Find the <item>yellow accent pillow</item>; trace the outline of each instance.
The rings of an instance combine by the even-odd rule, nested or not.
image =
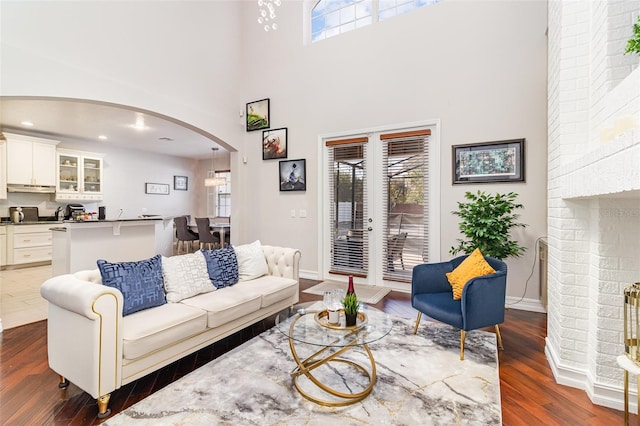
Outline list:
[[[473,278],[489,274],[495,273],[495,271],[486,261],[480,250],[477,247],[460,265],[451,272],[446,274],[448,280],[452,288],[454,300],[460,300],[464,286],[467,282]]]

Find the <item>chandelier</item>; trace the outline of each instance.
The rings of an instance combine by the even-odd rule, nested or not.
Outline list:
[[[259,24],[263,26],[264,31],[276,30],[279,27],[275,21],[276,17],[275,9],[281,5],[282,0],[258,0],[259,15],[257,20]]]
[[[226,178],[222,177],[215,177],[215,166],[216,152],[220,149],[214,146],[212,149],[212,163],[211,170],[209,170],[206,178],[204,183],[206,187],[212,187],[224,185],[226,184]]]

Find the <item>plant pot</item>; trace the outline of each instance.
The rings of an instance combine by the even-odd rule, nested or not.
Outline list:
[[[346,326],[348,327],[355,326],[356,324],[357,318],[357,314],[349,314],[345,313]]]

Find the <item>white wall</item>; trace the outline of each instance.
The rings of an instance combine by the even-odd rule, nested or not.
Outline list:
[[[302,1],[284,1],[278,12],[279,30],[266,34],[256,22],[258,10],[255,2],[3,2],[0,95],[60,96],[101,100],[148,109],[177,118],[212,133],[240,151],[232,154],[234,242],[246,242],[258,238],[266,243],[293,246],[302,250],[301,269],[309,276],[319,276],[317,230],[318,134],[434,119],[442,120],[441,256],[446,259],[457,235],[457,219],[450,214],[466,190],[517,191],[526,208],[521,220],[530,225],[518,238],[529,249],[523,258],[510,261],[508,295],[516,299],[523,295],[531,306],[538,300],[538,277],[535,271],[524,295],[525,283],[534,262],[534,241],[545,233],[546,149],[546,3],[539,1],[448,1],[305,47],[302,42]],[[451,186],[450,145],[526,137],[527,183]],[[261,132],[244,133],[243,119],[238,117],[246,102],[271,98],[272,128],[289,127],[289,159],[307,158],[308,190],[303,193],[279,193],[277,182],[278,162],[261,160]],[[308,218],[289,218],[290,209],[307,209]]]
[[[318,273],[317,213],[318,167],[317,138],[320,134],[441,118],[441,201],[441,258],[450,258],[448,252],[458,235],[457,218],[451,214],[466,191],[518,192],[525,207],[521,220],[531,226],[517,236],[529,249],[522,259],[508,261],[510,269],[508,295],[520,298],[534,261],[534,241],[545,234],[546,154],[546,3],[537,1],[497,2],[447,1],[377,24],[306,46],[302,44],[302,2],[285,2],[278,10],[278,31],[265,33],[255,21],[257,6],[246,2],[244,19],[247,23],[243,68],[249,70],[242,93],[245,102],[270,97],[273,128],[289,127],[289,159],[307,158],[307,191],[303,193],[279,193],[277,182],[278,161],[262,161],[260,147],[261,132],[247,132],[238,156],[248,156],[248,165],[238,164],[236,183],[250,188],[239,201],[234,194],[234,223],[240,215],[243,226],[241,238],[247,241],[255,238],[279,244],[297,246],[302,252],[301,270]],[[523,137],[527,139],[527,183],[452,186],[451,181],[451,145]],[[524,295],[536,306],[538,298],[537,267]],[[289,217],[290,209],[305,209],[310,213],[307,219]]]

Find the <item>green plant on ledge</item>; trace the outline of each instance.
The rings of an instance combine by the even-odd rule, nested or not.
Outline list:
[[[514,213],[515,209],[523,208],[522,204],[514,202],[519,194],[512,192],[505,194],[498,194],[492,195],[478,190],[477,194],[466,192],[465,197],[469,202],[458,202],[458,211],[451,212],[462,219],[458,227],[467,240],[457,239],[458,245],[451,248],[449,252],[454,255],[461,253],[471,253],[475,248],[479,248],[483,255],[500,259],[504,259],[511,256],[519,257],[526,249],[510,238],[510,230],[515,227],[526,227],[527,225],[517,222],[519,215]]]
[[[344,296],[343,303],[345,315],[357,315],[360,304],[355,293],[351,293]]]
[[[638,16],[638,22],[633,25],[633,31],[634,35],[627,41],[627,45],[626,47],[625,54],[634,53],[640,55],[640,16]]]

